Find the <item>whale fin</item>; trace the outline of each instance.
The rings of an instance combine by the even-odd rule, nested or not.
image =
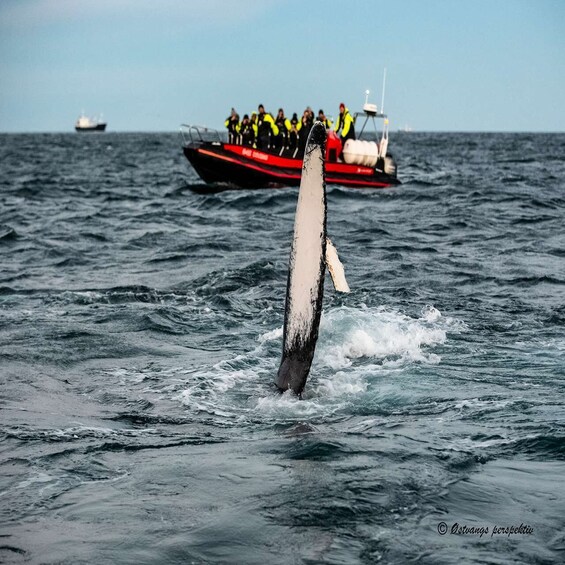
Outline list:
[[[316,122],[309,133],[302,169],[302,174],[295,217],[294,232],[290,256],[285,309],[282,358],[275,382],[280,391],[293,390],[297,395],[301,395],[309,374],[317,340],[322,307],[323,290],[326,266],[326,211],[325,166],[324,157],[325,153],[326,131],[325,126],[320,122]]]
[[[326,239],[326,262],[336,291],[346,293],[350,293],[350,288],[345,277],[344,267],[339,258],[337,250],[329,238]]]

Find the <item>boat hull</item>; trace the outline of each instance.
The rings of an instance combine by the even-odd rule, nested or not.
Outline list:
[[[274,154],[243,146],[216,142],[187,143],[183,148],[184,154],[199,175],[206,183],[214,185],[224,185],[228,188],[256,188],[294,186],[300,186],[302,159]],[[382,188],[401,183],[396,178],[374,168],[335,162],[328,162],[326,168],[326,183],[359,188]]]
[[[107,123],[101,123],[93,126],[82,127],[76,126],[75,127],[76,132],[104,132],[106,128]]]

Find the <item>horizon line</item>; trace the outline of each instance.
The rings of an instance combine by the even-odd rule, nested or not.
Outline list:
[[[22,135],[45,134],[90,134],[95,137],[111,134],[142,133],[150,134],[179,133],[181,125],[179,124],[178,129],[172,130],[131,130],[127,129],[119,130],[113,130],[101,132],[78,132],[70,130],[30,130],[8,131],[0,131],[0,135]],[[510,134],[565,134],[565,130],[466,130],[459,129],[447,130],[429,130],[425,129],[421,130],[413,129],[407,131],[401,128],[389,128],[389,133],[402,133],[409,134],[432,133],[484,133],[501,134],[505,133]],[[226,128],[216,128],[209,126],[201,126],[213,130],[223,132]]]

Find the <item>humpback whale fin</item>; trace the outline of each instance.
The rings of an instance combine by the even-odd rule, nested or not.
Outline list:
[[[299,395],[302,393],[309,373],[316,345],[322,307],[323,289],[326,266],[326,211],[325,166],[324,160],[326,137],[326,127],[320,122],[316,122],[309,133],[302,169],[302,174],[295,217],[294,232],[290,256],[285,311],[282,357],[275,384],[282,391],[290,389]]]
[[[339,258],[337,250],[329,238],[327,238],[326,247],[326,262],[336,291],[346,293],[350,293],[350,288],[345,277],[344,267]]]

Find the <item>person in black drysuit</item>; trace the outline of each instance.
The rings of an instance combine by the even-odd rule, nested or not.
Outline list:
[[[234,108],[231,108],[231,113],[229,117],[225,121],[225,126],[228,130],[228,143],[239,143],[239,116]]]
[[[242,142],[243,145],[253,147],[255,142],[257,126],[250,120],[248,115],[245,114],[241,123],[239,132],[241,136]]]
[[[290,121],[290,129],[288,139],[288,145],[289,151],[293,152],[297,149],[300,124],[300,122],[297,116],[297,113],[293,113],[292,117]]]
[[[291,127],[291,123],[285,115],[283,108],[279,108],[278,114],[275,119],[275,124],[279,131],[278,135],[273,141],[274,149],[281,151],[288,147],[288,138],[290,131]]]
[[[300,121],[300,125],[298,133],[298,154],[303,156],[305,151],[306,145],[311,128],[312,129],[314,121],[313,118],[313,114],[308,107],[304,112],[302,117]]]

